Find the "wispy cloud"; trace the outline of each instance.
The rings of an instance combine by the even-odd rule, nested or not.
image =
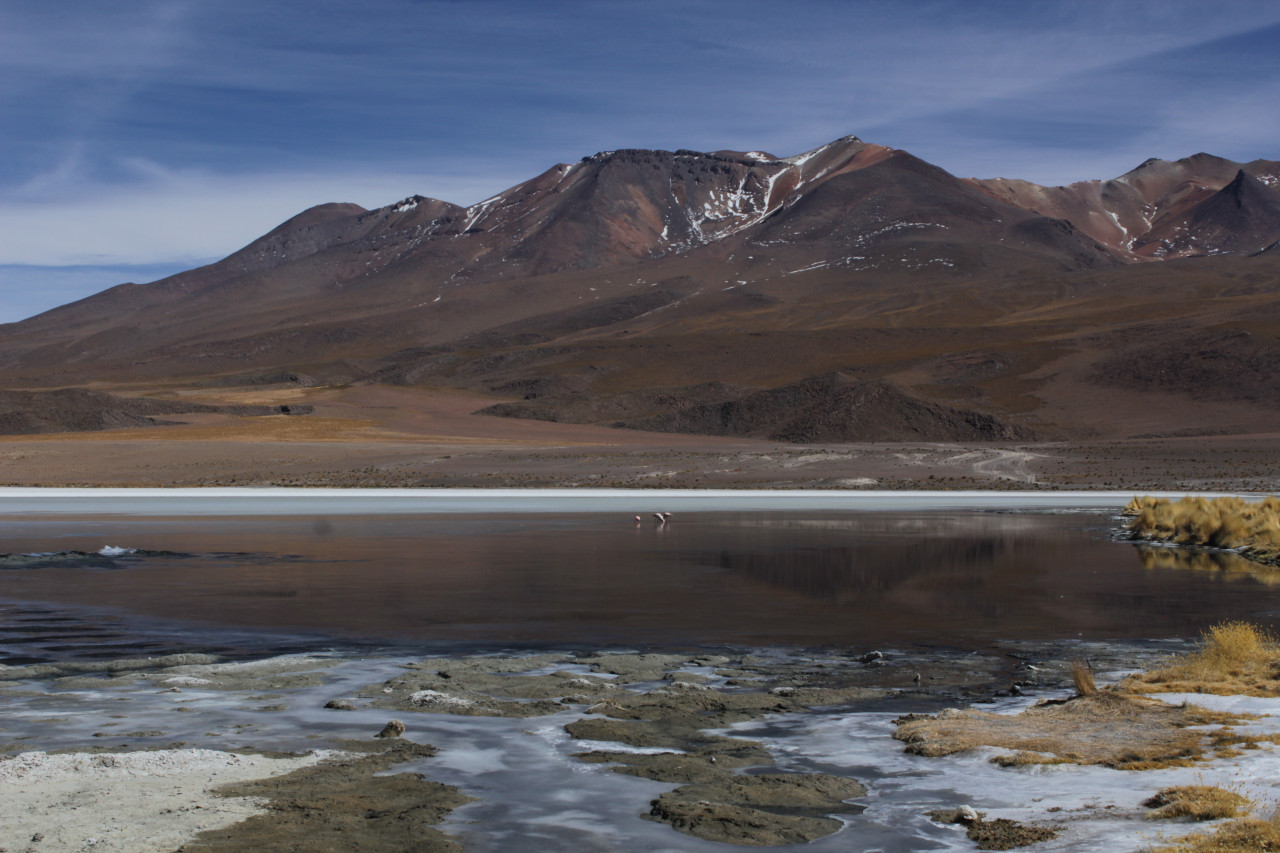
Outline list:
[[[1280,9],[1271,1],[1219,0],[1211,12],[1188,0],[1109,2],[797,0],[784,6],[762,0],[563,0],[536,4],[511,0],[372,0],[355,6],[338,0],[97,2],[10,0],[0,9],[0,121],[7,130],[0,141],[0,263],[52,264],[155,261],[226,254],[312,203],[341,200],[376,206],[418,192],[469,204],[560,161],[615,147],[757,148],[790,155],[848,133],[909,150],[960,175],[1010,175],[1048,183],[1117,175],[1149,156],[1179,157],[1201,149],[1239,159],[1276,155],[1277,111],[1263,108],[1280,88],[1276,54]]]
[[[917,154],[966,175],[1024,177],[1048,184],[1116,176],[1152,156],[1174,159],[1205,151],[1240,160],[1277,156],[1275,139],[1280,138],[1280,112],[1263,108],[1280,88],[1280,55],[1273,48],[1280,40],[1280,23],[1245,31],[1185,40],[1138,56],[1126,55],[1041,80],[995,96],[968,99],[946,109],[892,122],[876,129],[895,136]]]

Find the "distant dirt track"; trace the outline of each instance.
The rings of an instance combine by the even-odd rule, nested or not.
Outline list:
[[[1042,456],[1043,454],[1020,450],[1006,450],[1002,449],[993,451],[997,456],[977,462],[973,466],[973,471],[977,474],[995,477],[1025,483],[1036,483],[1036,475],[1027,468],[1032,460]]]

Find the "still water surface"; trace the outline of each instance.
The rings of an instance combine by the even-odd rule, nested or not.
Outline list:
[[[53,566],[19,560],[0,570],[0,663],[233,645],[250,651],[393,644],[478,648],[623,645],[877,646],[894,644],[979,648],[1009,640],[1098,639],[1188,637],[1216,621],[1239,617],[1277,625],[1280,591],[1265,575],[1193,569],[1168,557],[1156,560],[1112,536],[1121,522],[1110,512],[896,511],[681,512],[664,526],[619,513],[245,516],[7,516],[0,553],[96,551],[108,545],[153,552]]]

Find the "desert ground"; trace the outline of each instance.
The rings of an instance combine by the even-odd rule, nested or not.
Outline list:
[[[1032,488],[1262,492],[1280,489],[1280,433],[1035,443],[899,443],[799,445],[755,440],[671,434],[475,414],[494,398],[457,391],[377,386],[310,388],[289,387],[215,390],[132,389],[139,396],[182,398],[223,405],[314,406],[311,414],[248,417],[219,413],[182,414],[180,422],[149,427],[0,437],[0,485],[165,486],[232,485],[474,487],[782,488],[973,489]]]

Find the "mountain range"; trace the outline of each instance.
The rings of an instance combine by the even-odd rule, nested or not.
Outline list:
[[[0,387],[26,392],[92,387],[99,408],[104,394],[134,397],[160,389],[396,385],[466,390],[490,397],[489,415],[804,442],[927,440],[1020,441],[1269,431],[1280,404],[1280,161],[1238,163],[1202,153],[1178,161],[1148,160],[1120,177],[1051,188],[1011,179],[961,179],[908,153],[848,136],[794,157],[761,152],[612,150],[560,165],[469,208],[419,195],[373,211],[348,203],[309,208],[224,260],[148,284],[124,284],[18,323],[0,326]]]

